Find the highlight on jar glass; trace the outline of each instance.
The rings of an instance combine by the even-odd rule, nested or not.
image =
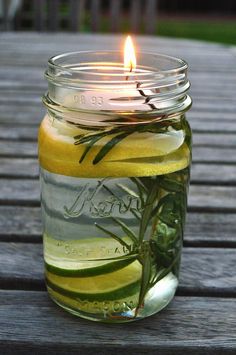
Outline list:
[[[188,94],[187,63],[180,59],[155,53],[135,52],[129,36],[124,51],[95,51],[66,53],[49,59],[46,75],[48,82],[48,92],[42,99],[48,111],[41,124],[39,134],[39,151],[45,270],[46,283],[49,294],[56,303],[71,313],[91,320],[115,323],[133,321],[147,317],[163,309],[173,298],[177,287],[185,220],[191,158],[191,130],[184,114],[192,104]]]

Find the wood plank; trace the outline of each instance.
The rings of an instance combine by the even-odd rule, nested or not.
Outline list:
[[[186,224],[184,242],[186,246],[200,246],[235,247],[236,245],[236,214],[227,213],[187,213],[187,220]]]
[[[10,206],[0,206],[0,240],[3,241],[29,242],[42,242],[42,232],[41,211],[39,208]]]
[[[226,159],[230,165],[235,163],[235,139],[234,135],[229,135],[228,141],[226,140],[227,136],[225,136],[223,140],[219,139],[220,143],[220,146],[218,146],[217,139],[215,141],[213,137],[217,138],[217,135],[199,135],[195,134],[193,139],[197,142],[193,146],[193,162],[196,163],[204,160],[205,163],[209,162],[209,161],[217,163],[221,162],[222,164],[226,165]],[[0,156],[3,157],[21,158],[32,157],[37,158],[37,146],[36,141],[18,141],[10,140],[9,141],[7,137],[5,140],[0,140]],[[219,174],[221,173],[215,170],[217,169],[213,168],[214,173]],[[232,149],[224,151],[225,146]],[[210,148],[205,152],[206,147]],[[209,146],[204,142],[209,142]],[[222,156],[223,153],[226,156]],[[209,137],[209,139],[206,138]]]
[[[206,162],[216,163],[220,163],[224,164],[227,163],[234,164],[236,161],[235,150],[234,146],[233,148],[229,148],[223,147],[225,148],[219,147],[193,147],[193,161],[197,163],[203,163],[201,162],[208,163]],[[207,168],[211,169],[210,167]]]
[[[20,110],[16,108],[8,109],[9,110],[0,111],[0,123],[11,124],[21,124],[35,125],[39,125],[43,118],[45,114],[45,110],[42,106],[40,107],[33,107],[33,108],[29,110],[29,108],[25,109],[22,106],[22,109]]]
[[[120,47],[122,39],[118,37],[114,39],[112,36],[97,37],[97,41],[94,41],[94,37],[90,35],[83,35],[83,37],[74,39],[72,44],[69,37],[60,36],[59,44],[56,37],[51,38],[50,44],[46,39],[40,47],[39,44],[43,39],[37,40],[36,37],[34,43],[37,43],[37,53],[32,54],[32,44],[24,43],[24,53],[19,52],[17,58],[13,55],[17,50],[15,42],[13,45],[12,52],[6,53],[3,49],[3,54],[5,58],[2,55],[1,64],[9,66],[11,65],[24,66],[24,60],[26,53],[28,58],[32,58],[28,60],[28,67],[35,67],[39,66],[42,67],[42,64],[46,62],[49,56],[62,51],[61,44],[63,41],[63,47],[64,51],[72,51],[76,48],[78,48],[78,43],[80,43],[80,49],[86,50],[92,48],[88,46],[92,41],[94,49],[99,48],[115,49]],[[208,57],[204,57],[202,50],[198,57],[195,52],[191,51],[191,57],[185,53],[184,53],[182,48],[176,45],[177,41],[174,46],[172,40],[172,46],[168,39],[164,39],[168,47],[167,53],[170,54],[183,56],[189,61],[192,73],[197,71],[202,73],[203,70],[208,73],[213,71],[218,73],[221,71],[223,73],[231,71],[231,73],[235,72],[235,60],[232,54],[229,54],[226,50],[220,51],[222,55],[222,61],[225,65],[219,67],[218,62],[219,64],[220,57],[213,54],[213,56],[215,63],[211,62]],[[150,42],[149,46],[143,47],[141,42],[140,45],[143,49],[152,50],[157,47],[164,52],[167,48],[162,45],[159,47],[158,39]],[[177,48],[179,52],[173,51],[173,47]],[[149,39],[145,39],[144,43],[149,43]],[[54,45],[52,50],[51,44],[53,40]],[[48,44],[48,48],[46,48],[46,41]],[[194,65],[193,59],[196,63]],[[44,52],[42,53],[41,47]],[[140,38],[140,39],[142,43],[142,38]],[[29,52],[27,55],[27,49]]]
[[[205,248],[193,248],[185,247],[183,251],[180,278],[180,284],[178,292],[179,296],[183,292],[191,293],[191,295],[217,295],[217,292],[221,294],[230,295],[236,297],[236,275],[232,271],[235,267],[235,249]],[[0,255],[0,279],[2,287],[21,288],[26,287],[32,289],[37,288],[44,289],[43,258],[43,248],[41,244],[1,242]]]
[[[235,113],[236,109],[236,104],[234,99],[230,98],[219,101],[218,97],[214,98],[204,97],[195,97],[193,94],[192,96],[194,104],[190,112],[199,112],[203,113],[212,112],[222,112],[222,120],[226,120],[224,114],[231,113]],[[36,94],[30,92],[26,95],[24,91],[20,90],[11,94],[11,92],[2,92],[0,99],[0,104],[3,108],[8,105],[13,105],[18,107],[26,106],[26,108],[29,106],[38,106],[38,107],[42,106],[42,96],[46,90],[46,82],[45,84],[45,89],[40,92],[42,93],[34,93]],[[42,86],[44,82],[41,77],[41,79],[36,79],[39,83],[42,82]],[[199,115],[199,119],[206,120],[200,113]],[[24,83],[24,82],[19,79],[19,83]],[[236,90],[236,84],[235,87]]]
[[[200,95],[208,91],[209,98],[213,99],[217,97],[222,97],[225,101],[228,98],[233,99],[233,95],[232,90],[236,87],[235,79],[235,75],[231,73],[225,73],[225,78],[221,77],[220,73],[212,72],[204,73],[203,78],[204,79],[198,80],[198,74],[202,74],[202,72],[198,73],[191,70],[191,67],[189,73],[191,85],[190,93],[197,93],[204,98],[204,95]],[[39,84],[46,83],[46,82],[43,76],[43,71],[46,67],[49,56],[45,56],[41,60],[41,64],[38,66],[33,66],[34,62],[29,61],[29,66],[25,67],[19,67],[16,62],[16,66],[3,65],[1,66],[0,75],[2,79],[0,86],[6,88],[11,85],[13,88],[16,83],[20,81],[24,84],[33,85],[36,89]],[[31,74],[33,78],[34,77],[38,77],[39,83],[31,80]],[[119,47],[122,47],[123,43],[119,43]],[[224,91],[221,90],[222,86],[224,86]],[[9,56],[14,54],[12,52]],[[53,52],[52,55],[57,52]]]
[[[5,124],[0,125],[0,145],[2,140],[15,141],[20,141],[19,144],[23,141],[36,142],[38,134],[38,125],[26,125],[19,122],[19,125]],[[199,133],[193,133],[193,147],[206,147],[210,148],[212,147],[220,149],[225,147],[231,148],[236,147],[236,143],[235,134],[226,133],[218,133],[216,134],[212,133],[203,132]]]
[[[14,67],[13,68],[13,73],[9,74],[10,67],[6,68],[5,79],[3,74],[1,73],[0,77],[3,77],[0,84],[0,90],[3,91],[2,94],[13,91],[19,95],[25,96],[25,100],[28,100],[27,104],[31,103],[29,99],[31,92],[39,93],[38,97],[39,99],[46,90],[47,85],[43,75],[46,65],[48,57],[42,63],[41,68],[27,67],[27,71],[25,68]],[[222,109],[232,102],[234,98],[233,93],[235,89],[236,85],[235,78],[232,82],[226,79],[224,85],[227,85],[222,93],[221,88],[223,84],[220,84],[217,77],[214,84],[213,76],[209,75],[201,83],[196,79],[191,81],[192,86],[190,90],[190,94],[193,98],[194,105],[192,109],[194,109],[195,105],[199,102],[198,97],[202,100],[208,101],[213,104],[218,101],[218,105],[223,108]],[[16,75],[14,78],[14,73],[16,68],[17,68],[19,73],[22,73],[22,75]],[[31,89],[28,95],[25,94],[29,88]],[[25,91],[21,91],[24,87]],[[35,78],[35,80],[31,79]]]
[[[1,53],[0,64],[2,66],[18,66],[19,69],[25,66],[25,56],[31,55],[31,60],[27,63],[28,67],[36,67],[43,68],[43,63],[47,63],[48,58],[58,53],[74,51],[78,49],[79,37],[77,40],[78,43],[73,45],[68,45],[63,43],[63,48],[62,45],[57,49],[53,46],[54,49],[50,48],[48,52],[42,54],[38,51],[32,52],[35,48],[31,48],[31,52],[26,51],[25,55],[19,53],[17,57],[14,57],[15,52],[13,50],[10,54],[5,53]],[[233,61],[226,66],[222,65],[220,67],[218,63],[211,63],[207,64],[196,62],[196,64],[191,62],[191,58],[188,59],[186,55],[178,51],[177,53],[173,51],[166,51],[166,54],[173,56],[181,57],[183,56],[188,62],[191,68],[191,71],[196,73],[201,72],[209,72],[213,73],[218,72],[224,73],[226,71],[234,75],[236,72],[235,64]],[[118,43],[116,47],[111,43],[109,48],[109,44],[105,43],[105,47],[99,42],[96,43],[96,39],[94,38],[89,41],[93,41],[93,50],[105,49],[116,49],[121,47],[122,43]],[[79,48],[82,50],[91,50],[91,42],[87,42],[89,43],[82,45],[81,44]],[[158,44],[155,44],[155,46],[151,48],[143,48],[147,51],[150,51],[157,47]],[[165,51],[161,48],[158,50],[163,52]],[[61,42],[62,44],[63,39],[62,37]]]
[[[198,120],[194,120],[190,118],[193,117],[193,112],[188,112],[188,116],[190,119],[190,124],[193,131],[194,132],[198,133],[202,132],[221,133],[227,133],[225,132],[232,133],[236,133],[236,120],[228,123],[222,118],[222,113],[220,113],[222,120],[208,121],[207,122],[206,114],[201,112],[196,115],[200,116],[199,115],[206,119],[205,124],[203,121],[202,125]]]
[[[233,100],[233,94],[232,90],[234,90],[236,85],[235,80],[234,74],[230,73],[228,77],[224,78],[224,80],[215,72],[204,73],[204,79],[198,81],[197,75],[202,73],[195,72],[190,69],[190,81],[192,85],[190,91],[191,94],[196,94],[201,97],[205,97],[206,101],[210,99],[214,100],[214,99],[218,98],[225,99],[220,101],[223,105],[225,100],[229,99]],[[36,88],[43,86],[42,85],[46,86],[46,82],[43,75],[43,71],[45,70],[49,56],[49,54],[42,57],[41,64],[37,67],[33,61],[29,62],[29,66],[25,67],[19,67],[16,62],[16,66],[10,65],[12,66],[2,64],[1,67],[0,75],[2,78],[0,85],[0,88],[9,89],[16,87],[20,85],[20,83],[26,87],[29,86]],[[30,78],[32,74],[32,78],[36,77],[40,81],[36,82]],[[224,90],[222,93],[222,86],[224,86]],[[208,94],[207,98],[205,95],[206,91]],[[50,54],[55,55],[56,51]],[[120,43],[119,46],[120,47],[124,44]],[[13,53],[8,56],[13,55]],[[4,72],[5,67],[6,71]],[[223,74],[227,75],[226,73]]]
[[[197,133],[235,133],[235,117],[233,112],[228,112],[224,113],[220,112],[208,111],[199,112],[195,109],[187,112],[187,118],[193,130]],[[33,107],[29,108],[23,105],[16,105],[6,108],[4,106],[4,113],[3,110],[0,119],[0,123],[9,124],[27,124],[36,125],[40,122],[39,117],[42,119],[45,115],[46,109],[43,105],[31,106]],[[215,130],[213,129],[215,124]]]
[[[215,134],[207,133],[201,134],[195,133],[193,136],[193,145],[196,146],[213,147],[217,148],[228,147],[236,147],[236,143],[235,134],[231,134],[229,133],[225,134],[221,133]]]
[[[193,163],[191,170],[191,184],[231,185],[236,186],[236,166],[232,164],[209,164]],[[11,158],[8,157],[4,158],[0,158],[0,178],[27,178],[31,179],[38,178],[39,170],[38,160],[30,158]],[[211,162],[209,157],[206,163]]]
[[[1,267],[0,273],[1,287],[3,287],[5,282],[8,286],[10,280],[13,287],[23,287],[23,285],[28,286],[36,284],[37,285],[41,285],[41,289],[44,289],[43,262],[43,249],[42,244],[18,243],[6,243],[2,242],[0,251],[1,259],[0,263]]]
[[[202,65],[217,63],[221,58],[218,72],[223,72],[220,70],[229,67],[234,61],[234,54],[229,46],[225,46],[221,44],[197,41],[179,39],[175,38],[144,36],[137,36],[137,39],[143,49],[148,49],[155,48],[155,45],[164,50],[168,54],[181,54],[181,52],[195,63],[199,62]],[[81,45],[86,45],[86,40],[94,38],[92,34],[86,33],[75,35],[64,33],[56,33],[55,36],[49,34],[42,38],[38,33],[20,33],[11,35],[10,33],[4,33],[0,40],[0,46],[4,49],[6,54],[11,53],[14,49],[21,53],[23,52],[22,45],[23,43],[25,46],[25,50],[30,54],[30,47],[38,42],[39,46],[36,47],[37,52],[40,51],[45,53],[48,49],[53,50],[50,46],[53,40],[54,44],[56,51],[63,42],[63,47],[67,48],[67,46],[74,47],[78,44],[78,38]],[[117,48],[117,43],[122,40],[123,36],[121,34],[115,37],[111,34],[106,34],[102,35],[96,35],[96,42],[103,47],[112,45]]]
[[[38,132],[38,127],[36,126],[24,126],[22,125],[13,127],[12,125],[1,125],[0,128],[0,139],[7,140],[19,140],[24,141],[22,140],[33,141],[35,142],[37,140]]]
[[[236,218],[236,214],[230,213],[188,213],[184,240],[184,244],[187,246],[218,247],[236,247],[236,226],[235,222]],[[41,214],[40,208],[36,207],[0,206],[0,241],[25,242],[40,242],[42,233]]]
[[[206,211],[223,211],[225,212],[236,211],[236,206],[235,202],[236,198],[236,187],[213,186],[195,185],[190,185],[189,204],[189,210]]]
[[[204,90],[205,86],[213,89],[215,86],[217,90],[224,84],[224,91],[228,92],[228,85],[235,86],[236,75],[228,72],[203,72],[197,73],[193,71],[189,67],[189,79],[193,84],[190,90],[194,89],[196,84],[200,88],[203,82],[204,84],[201,89]],[[24,82],[31,82],[31,75],[34,79],[35,76],[42,80],[43,78],[41,72],[46,63],[42,59],[41,67],[32,67],[32,66],[21,68],[20,69],[15,65],[8,66],[7,64],[0,68],[0,75],[3,80],[11,79],[20,80]],[[49,45],[44,45],[44,39],[48,37],[48,33],[40,36],[41,40],[40,43],[37,43],[37,48],[40,48],[38,52],[45,50],[45,54],[47,54],[50,47]],[[94,33],[95,39],[97,37],[99,41],[103,38]],[[8,43],[6,47],[2,48],[6,51],[10,43]],[[80,34],[75,35],[78,36],[77,41],[81,39]],[[137,42],[140,39],[135,37]],[[2,46],[1,39],[0,40],[0,46]],[[24,48],[20,48],[24,53]],[[31,61],[31,57],[29,55],[29,61]],[[87,38],[87,34],[85,34],[85,38]],[[117,41],[116,36],[114,41]],[[196,61],[200,60],[197,57]],[[220,92],[221,95],[225,92]],[[206,62],[208,59],[206,57]],[[26,76],[27,72],[29,74]],[[57,46],[57,43],[54,44]],[[219,58],[216,59],[219,61]],[[123,38],[119,40],[123,40]],[[214,96],[211,97],[214,98]]]
[[[115,38],[111,35],[98,36],[96,41],[93,36],[88,34],[75,37],[75,36],[63,34],[57,34],[54,36],[48,36],[42,39],[41,37],[36,35],[32,37],[25,35],[26,40],[21,40],[19,35],[17,42],[16,37],[11,38],[7,36],[9,49],[7,53],[4,48],[5,38],[0,43],[2,48],[1,65],[13,65],[24,66],[24,59],[25,55],[31,57],[32,61],[28,62],[28,66],[36,66],[46,62],[48,57],[58,52],[73,51],[77,47],[79,42],[81,50],[91,49],[91,41],[94,49],[103,48],[116,49],[120,47],[120,44],[123,39],[120,35]],[[221,45],[214,45],[214,50],[210,50],[206,48],[208,44],[204,45],[200,44],[196,41],[195,48],[195,52],[193,49],[194,45],[189,46],[190,41],[175,40],[146,37],[139,37],[137,39],[141,48],[148,50],[153,50],[153,48],[159,48],[160,51],[173,55],[183,57],[189,62],[192,72],[200,72],[204,71],[209,72],[221,72],[222,74],[226,72],[236,73],[235,62],[235,58],[232,52],[228,48]],[[22,50],[22,41],[24,42],[24,54]],[[16,57],[13,55],[16,51],[20,54]],[[37,43],[37,51],[32,49]],[[30,42],[30,38],[32,38],[33,43]],[[52,49],[51,43],[54,44]],[[38,45],[41,41],[41,46]]]
[[[139,39],[144,45],[147,41],[149,45],[157,43],[167,47],[171,44],[172,45],[178,43],[179,46],[190,52],[194,49],[197,51],[199,56],[201,56],[198,50],[202,49],[202,57],[211,53],[215,55],[216,57],[221,56],[226,56],[229,51],[232,57],[234,52],[232,47],[228,47],[222,44],[218,43],[214,43],[197,40],[173,38],[160,37],[156,36],[155,38],[151,36],[140,36]],[[31,32],[18,33],[16,32],[3,33],[5,34],[0,39],[2,44],[7,44],[9,41],[13,45],[21,44],[26,42],[26,44],[29,43],[30,45],[35,44],[35,39],[39,39],[40,37],[39,33]],[[76,39],[78,38],[77,34],[73,35],[65,33],[59,33],[55,35],[55,36],[49,33],[46,37],[43,38],[44,44],[50,44],[53,37],[57,43],[61,37],[64,41],[64,39],[68,39],[71,43],[76,43]],[[86,34],[79,34],[79,38],[84,42]],[[112,38],[113,36],[109,34],[105,35],[106,40]],[[105,43],[104,36],[100,36],[100,41]],[[27,41],[24,41],[26,37]]]
[[[187,117],[194,132],[195,133],[205,133],[209,132],[216,133],[229,133],[231,134],[236,132],[236,123],[235,116],[234,112],[226,112],[226,113],[210,111],[199,112],[196,110],[191,110],[187,113]],[[9,124],[17,124],[38,125],[41,121],[45,113],[45,109],[42,104],[40,105],[12,105],[0,104],[0,123]]]
[[[114,327],[109,324],[99,324],[77,318],[54,306],[45,292],[5,291],[0,291],[0,315],[1,319],[0,334],[0,350],[4,355],[33,353],[39,355],[49,354],[47,355],[78,354],[91,355],[95,352],[99,355],[117,355],[129,349],[129,355],[144,354],[179,355],[184,353],[194,355],[232,355],[236,351],[235,322],[236,304],[234,300],[218,298],[176,297],[167,308],[157,315],[132,324],[124,324],[116,325],[114,334]]]
[[[5,141],[1,141],[0,139],[0,156],[7,157],[33,157],[37,157],[37,146],[35,142],[31,142]]]
[[[34,178],[38,178],[39,172],[39,168],[38,161],[35,159],[21,159],[12,158],[14,159],[4,158],[0,158],[0,177],[10,178],[14,176],[16,178],[20,178],[24,177],[29,179]]]
[[[39,206],[39,182],[34,180],[15,180],[1,179],[0,194],[0,204],[5,205],[18,205],[18,204],[22,205]]]
[[[193,163],[191,169],[191,184],[201,184],[222,185],[236,185],[236,165],[216,164],[205,164]],[[204,154],[204,149],[202,153]]]
[[[236,207],[235,203],[236,197],[236,188],[229,186],[217,186],[195,185],[190,186],[189,205],[189,211],[213,211],[236,212]],[[22,180],[16,179],[5,179],[1,179],[0,194],[0,205],[14,205],[39,206],[39,182],[36,180],[26,179]]]
[[[233,176],[235,167],[231,167],[227,166],[227,165],[236,163],[236,151],[235,147],[230,148],[224,147],[204,147],[193,146],[193,163],[200,164],[200,168],[204,175],[202,181],[209,181],[216,177],[216,181],[228,182],[232,181]],[[5,158],[31,158],[29,157],[37,158],[37,147],[36,142],[27,142],[9,141],[5,140],[0,142],[0,157]],[[17,165],[21,164],[21,160],[15,160],[11,161],[4,161],[4,163],[12,172],[14,175],[14,161]],[[231,175],[228,176],[222,176],[223,170]],[[29,173],[34,166],[29,163]],[[206,163],[211,163],[213,166],[206,168]],[[27,167],[27,161],[22,163]],[[0,168],[3,174],[4,170]],[[219,168],[216,164],[220,164]],[[197,177],[200,177],[199,172]],[[22,174],[19,171],[18,174]],[[206,169],[206,172],[203,170]]]
[[[13,96],[13,100],[24,100],[27,105],[30,105],[32,100],[41,103],[41,98],[47,88],[47,84],[43,77],[43,68],[38,71],[38,75],[34,74],[33,77],[38,77],[38,79],[32,80],[28,80],[26,79],[22,80],[19,78],[12,78],[2,79],[0,84],[1,100],[2,101],[9,97],[9,101]],[[203,87],[198,85],[191,82],[193,86],[189,92],[193,100],[194,105],[191,110],[195,110],[196,103],[199,103],[208,101],[209,105],[209,109],[212,110],[217,101],[220,108],[220,111],[224,112],[224,109],[234,104],[234,97],[233,92],[236,86],[235,84],[227,83],[223,83],[228,86],[225,89],[222,94],[215,84],[212,88],[212,86],[208,85],[208,81],[202,83]],[[30,71],[27,70],[22,72],[26,78],[31,76]],[[211,78],[207,79],[211,81]],[[219,99],[221,100],[219,104]]]

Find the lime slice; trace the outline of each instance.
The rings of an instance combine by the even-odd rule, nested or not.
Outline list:
[[[50,236],[45,233],[44,236],[44,257],[46,270],[55,275],[73,277],[86,277],[109,273],[123,268],[132,263],[137,258],[134,253],[134,249],[129,238],[124,236],[123,240],[130,246],[130,250],[128,250],[121,245],[118,241],[110,238],[88,238],[80,240],[59,240]]]
[[[121,299],[133,295],[139,291],[142,272],[142,266],[137,260],[129,265],[119,270],[106,274],[89,277],[78,278],[72,277],[64,277],[53,274],[46,270],[46,277],[48,286],[57,292],[63,295],[74,298],[79,298],[80,300],[99,301]]]
[[[65,266],[63,269],[63,262],[61,263],[61,267],[56,267],[58,266],[51,265],[45,262],[45,269],[51,273],[57,275],[61,276],[76,277],[86,277],[100,275],[113,272],[114,271],[121,269],[130,264],[136,259],[135,255],[126,259],[122,259],[111,262],[104,261],[100,262],[96,262],[96,266],[85,267],[88,264],[92,262],[79,263],[77,264],[81,264],[81,267],[77,269],[70,269],[66,268],[67,264],[65,261]]]
[[[110,317],[119,318],[115,316],[116,312],[121,313],[125,312],[127,318],[133,318],[134,314],[133,312],[137,306],[139,298],[139,291],[130,296],[126,296],[120,299],[112,300],[104,300],[100,301],[96,300],[96,301],[81,300],[78,298],[72,298],[61,294],[53,290],[52,288],[48,287],[48,291],[52,298],[60,305],[71,312],[76,314],[81,313],[87,316],[90,315],[102,313],[104,318],[108,314],[110,319]],[[130,314],[130,317],[127,315]],[[124,316],[121,318],[124,319]]]
[[[108,176],[113,177],[148,176],[166,174],[183,169],[189,165],[190,159],[190,152],[188,146],[184,142],[185,136],[183,131],[173,131],[162,134],[155,134],[147,132],[141,133],[134,133],[124,139],[121,144],[115,145],[104,157],[98,164],[93,165],[93,160],[101,149],[113,136],[111,135],[104,137],[95,143],[86,156],[82,163],[78,163],[87,145],[75,145],[74,136],[85,133],[85,131],[65,123],[56,120],[52,121],[46,117],[42,122],[39,133],[39,158],[41,166],[45,169],[53,173],[70,176],[79,177],[104,177]]]

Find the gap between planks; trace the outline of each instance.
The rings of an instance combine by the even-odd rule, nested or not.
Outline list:
[[[235,222],[236,218],[236,213],[206,213],[198,212],[200,213],[189,212],[187,215],[187,222],[186,222],[184,242],[186,246],[207,247],[236,247],[236,226]],[[7,242],[19,242],[42,243],[42,232],[41,211],[39,207],[5,206],[0,206],[0,240]]]
[[[179,295],[186,295],[187,292],[192,295],[201,296],[221,297],[225,294],[225,297],[236,297],[235,275],[232,271],[235,261],[235,249],[193,248],[185,247],[183,250],[180,277]],[[43,250],[42,245],[27,243],[0,243],[1,248],[0,252],[1,258],[0,263],[1,267],[0,274],[1,288],[8,289],[16,289],[45,290],[43,260]],[[14,261],[11,259],[14,254]]]
[[[183,354],[200,355],[234,355],[236,350],[235,325],[235,299],[199,297],[180,297],[176,296],[169,306],[156,315],[131,324],[118,324],[114,325],[89,322],[69,314],[53,304],[46,292],[24,291],[0,291],[0,314],[2,322],[0,328],[0,349],[2,354],[7,355],[17,354],[21,355],[30,354],[42,355],[46,354],[51,355],[78,354],[91,355],[95,353],[99,355],[117,355],[128,350],[129,355],[152,355],[157,353],[164,355],[179,355]]]

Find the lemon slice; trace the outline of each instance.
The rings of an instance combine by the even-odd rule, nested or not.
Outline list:
[[[39,158],[41,166],[50,172],[69,176],[80,177],[104,177],[108,176],[113,177],[148,176],[166,174],[183,169],[189,165],[190,157],[189,147],[184,142],[184,135],[183,131],[172,131],[164,134],[142,133],[134,133],[122,140],[120,144],[115,145],[104,157],[98,164],[93,165],[93,160],[101,149],[113,136],[109,135],[99,140],[89,151],[82,163],[78,163],[87,145],[75,145],[74,136],[85,132],[68,124],[56,120],[52,121],[46,117],[42,122],[39,133]]]
[[[112,272],[108,274],[99,275],[91,277],[76,278],[72,277],[64,277],[53,274],[47,270],[46,277],[48,286],[55,291],[63,295],[70,297],[75,297],[81,300],[95,301],[112,300],[124,298],[133,295],[139,291],[142,272],[142,265],[136,260],[129,265],[117,271]]]

